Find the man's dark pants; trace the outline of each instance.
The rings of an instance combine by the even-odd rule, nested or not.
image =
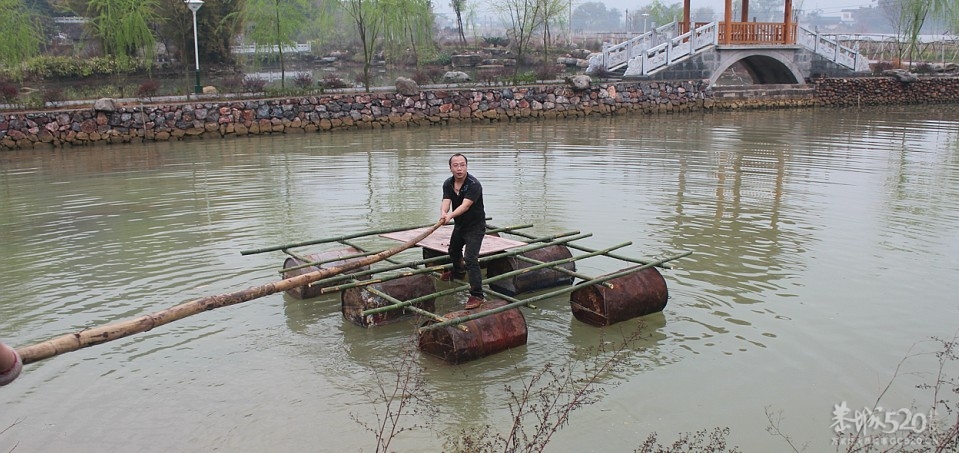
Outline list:
[[[470,294],[480,298],[484,297],[482,290],[482,276],[478,261],[479,253],[486,230],[485,222],[471,225],[463,225],[455,224],[451,237],[448,251],[453,264],[453,273],[461,276],[465,270],[461,266],[461,261],[465,261],[465,269],[470,286]],[[465,255],[463,251],[465,245]]]

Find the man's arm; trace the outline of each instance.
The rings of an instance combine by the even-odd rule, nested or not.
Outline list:
[[[448,222],[456,217],[461,215],[469,210],[473,203],[473,200],[468,199],[464,199],[461,205],[456,209],[448,213],[446,212],[449,208],[451,204],[451,200],[447,199],[444,199],[443,202],[441,215],[441,219],[445,219],[445,222]]]

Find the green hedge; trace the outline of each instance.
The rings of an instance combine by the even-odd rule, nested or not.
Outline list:
[[[27,61],[25,70],[27,78],[38,78],[42,79],[55,78],[80,78],[138,72],[144,69],[142,62],[138,60],[123,59],[119,60],[106,57],[81,58],[75,57],[49,56],[38,56]]]

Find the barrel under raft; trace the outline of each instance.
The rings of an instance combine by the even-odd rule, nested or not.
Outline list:
[[[333,250],[307,255],[304,258],[309,261],[305,262],[293,257],[288,257],[284,262],[283,268],[286,269],[294,267],[310,262],[316,262],[325,261],[342,257],[361,253],[357,248],[350,247]],[[314,266],[306,267],[283,272],[283,278],[285,279],[327,268],[341,266],[347,263],[357,261],[363,258],[353,258],[346,260],[338,260]],[[297,299],[307,299],[319,296],[324,285],[305,285],[287,290],[286,293]],[[352,272],[356,272],[369,269],[368,265],[353,270]],[[360,278],[368,279],[369,275]]]
[[[454,325],[435,329],[421,330],[418,337],[419,348],[423,352],[454,364],[467,362],[526,344],[528,332],[525,318],[518,307],[465,322],[460,325],[467,327],[467,332]],[[500,300],[487,300],[479,310],[487,310],[503,306],[507,302]],[[457,318],[476,313],[478,310],[461,310],[442,315],[446,318]],[[425,325],[434,324],[435,320],[429,320]]]
[[[380,292],[400,301],[405,301],[425,296],[436,292],[434,279],[424,274],[407,276],[365,286],[349,288],[341,293],[342,311],[344,318],[361,327],[371,327],[388,324],[412,316],[413,313],[403,309],[392,310],[363,316],[362,312],[366,310],[393,305],[392,302],[379,295],[373,293],[370,289]],[[432,312],[435,308],[435,299],[431,298],[412,305],[418,308]]]
[[[519,294],[543,289],[573,284],[573,277],[565,273],[549,268],[542,268],[488,283],[491,289],[511,296]],[[487,277],[489,278],[534,266],[534,264],[514,256],[490,261],[487,267]],[[572,255],[568,247],[560,245],[553,245],[521,253],[521,256],[543,262],[550,262],[570,258]],[[576,271],[575,262],[570,262],[555,266],[572,272]]]
[[[587,286],[576,290],[570,294],[571,309],[575,318],[585,323],[596,326],[606,326],[637,317],[662,311],[667,304],[668,294],[665,280],[656,268],[650,267],[607,281],[614,286],[610,288],[600,284]]]

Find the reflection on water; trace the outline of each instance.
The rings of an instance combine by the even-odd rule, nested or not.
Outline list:
[[[959,249],[959,129],[953,107],[781,111],[599,118],[187,142],[0,154],[0,340],[20,346],[77,330],[152,312],[198,297],[246,288],[276,279],[280,254],[239,255],[239,251],[388,227],[434,222],[449,154],[468,154],[471,170],[484,185],[488,213],[496,226],[535,224],[528,234],[547,235],[577,230],[594,234],[580,243],[597,249],[632,240],[624,255],[652,257],[689,249],[695,253],[664,273],[671,297],[665,312],[600,330],[572,319],[567,298],[552,298],[527,311],[528,345],[454,367],[429,357],[417,358],[441,414],[435,429],[441,433],[488,423],[500,428],[511,425],[506,386],[517,388],[545,364],[583,366],[585,350],[639,334],[630,362],[601,378],[607,398],[578,412],[555,440],[561,451],[631,451],[651,432],[670,433],[730,425],[734,443],[759,452],[783,449],[763,431],[766,405],[785,411],[795,438],[828,447],[831,406],[845,400],[854,406],[872,403],[878,392],[862,383],[886,379],[909,345],[934,334],[949,335],[956,308],[951,296]],[[366,330],[341,319],[337,295],[305,301],[279,295],[199,315],[150,332],[31,365],[14,386],[0,390],[0,429],[25,419],[0,437],[0,451],[98,450],[107,445],[129,446],[133,436],[158,450],[329,449],[351,451],[373,448],[374,441],[349,415],[369,420],[379,384],[410,345],[415,320]],[[595,276],[624,266],[620,261],[599,257],[577,262],[578,271]],[[427,433],[398,438],[397,449],[440,447],[443,441]],[[922,399],[912,382],[902,382],[888,395],[894,407]],[[463,297],[437,300],[438,311],[456,310]],[[156,425],[188,433],[181,438],[154,431]]]

